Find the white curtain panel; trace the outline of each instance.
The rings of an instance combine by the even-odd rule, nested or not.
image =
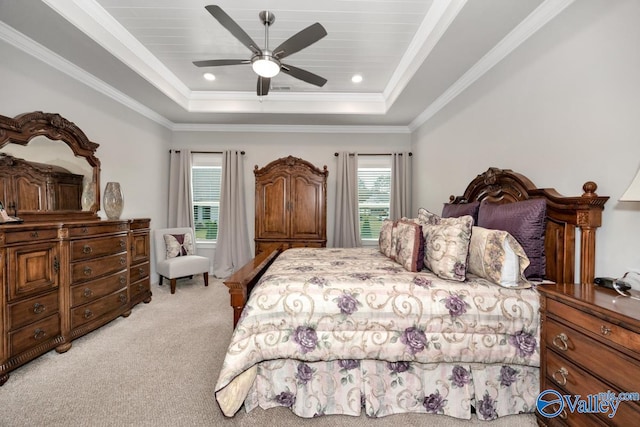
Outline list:
[[[248,232],[245,201],[243,155],[239,152],[228,150],[224,152],[223,159],[218,235],[213,267],[213,273],[216,278],[227,278],[251,259],[251,253]]]
[[[193,217],[193,208],[191,186],[191,169],[192,165],[191,158],[191,151],[186,149],[178,150],[170,150],[169,194],[168,209],[168,228],[183,227],[194,228]]]
[[[412,158],[409,152],[392,153],[391,184],[390,203],[390,218],[395,220],[411,216],[411,198],[412,190],[411,186],[412,180]]]
[[[357,166],[358,164],[358,158],[356,153],[351,155],[347,152],[342,152],[337,155],[336,197],[335,218],[333,246],[346,248],[362,246],[359,228],[358,195]]]

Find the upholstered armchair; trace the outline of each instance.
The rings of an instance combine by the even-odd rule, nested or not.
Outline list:
[[[176,228],[158,229],[154,230],[154,235],[156,259],[156,270],[159,275],[159,284],[162,285],[164,277],[170,280],[171,294],[175,293],[177,278],[190,277],[197,274],[203,274],[204,282],[205,286],[208,286],[208,280],[210,264],[209,258],[201,256],[195,254],[195,237],[193,233],[193,229],[188,227]]]

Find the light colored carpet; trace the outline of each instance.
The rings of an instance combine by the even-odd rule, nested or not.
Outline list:
[[[170,295],[168,285],[152,285],[153,298],[150,304],[139,304],[128,318],[119,318],[107,325],[75,341],[68,353],[60,354],[52,351],[14,371],[5,385],[0,388],[0,425],[7,427],[38,426],[280,426],[336,426],[353,427],[398,425],[409,426],[536,426],[535,417],[531,415],[510,416],[491,422],[458,420],[444,416],[407,414],[375,419],[365,417],[327,416],[315,419],[301,419],[285,408],[255,410],[248,414],[242,409],[234,418],[228,419],[222,415],[214,399],[213,391],[232,330],[232,316],[227,288],[218,280],[212,279],[207,289],[200,279],[178,281],[176,294]]]

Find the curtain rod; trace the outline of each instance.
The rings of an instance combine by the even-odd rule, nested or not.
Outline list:
[[[389,156],[393,154],[394,153],[358,153],[358,155],[367,156]],[[340,154],[337,152],[336,151],[333,155],[337,157]],[[355,155],[353,153],[349,153],[350,157],[351,156]],[[411,156],[412,156],[412,152],[409,152],[408,155]],[[402,155],[402,153],[397,153],[400,155]]]
[[[225,152],[219,151],[191,151],[191,153],[200,154],[222,154]],[[171,150],[170,148],[169,152],[171,153],[172,151],[176,153],[180,153],[180,150]],[[240,153],[241,155],[245,155],[245,151],[240,151]]]

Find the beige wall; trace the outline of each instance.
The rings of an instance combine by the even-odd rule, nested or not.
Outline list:
[[[617,201],[632,180],[640,163],[640,51],[637,46],[640,35],[640,1],[579,0],[573,4],[413,134],[412,148],[416,163],[425,164],[424,168],[415,168],[414,206],[438,210],[451,193],[460,194],[471,179],[491,166],[513,169],[527,176],[539,187],[554,187],[564,195],[581,195],[583,183],[591,179],[599,185],[597,193],[611,197],[605,208],[602,227],[598,232],[596,275],[618,276],[630,268],[640,269],[640,203]]]

